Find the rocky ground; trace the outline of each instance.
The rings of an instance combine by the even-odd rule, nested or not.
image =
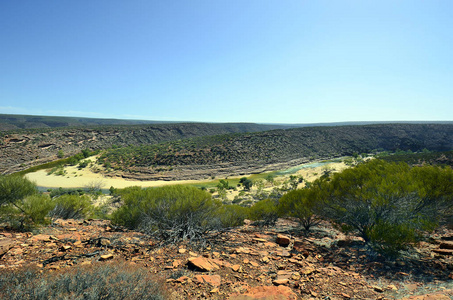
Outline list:
[[[327,224],[317,227],[309,234],[304,234],[294,229],[296,224],[286,220],[279,220],[276,227],[262,230],[249,224],[218,236],[203,249],[186,244],[158,247],[156,241],[151,240],[139,232],[125,231],[112,227],[108,221],[96,220],[79,221],[75,220],[56,220],[53,225],[43,228],[39,234],[10,232],[0,229],[0,272],[23,266],[34,265],[46,272],[56,272],[78,265],[109,263],[116,260],[124,260],[132,264],[145,266],[163,280],[173,299],[379,299],[451,299],[453,295],[452,273],[453,231],[445,229],[435,232],[412,253],[404,258],[391,262],[370,259],[359,238],[347,238]]]

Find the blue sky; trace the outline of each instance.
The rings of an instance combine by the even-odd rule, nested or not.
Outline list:
[[[453,120],[453,1],[399,1],[333,0],[327,1],[205,0],[178,1],[120,0],[74,1],[0,1],[0,113],[182,121],[288,123],[335,122],[342,121]]]

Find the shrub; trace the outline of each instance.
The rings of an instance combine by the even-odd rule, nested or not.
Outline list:
[[[72,195],[81,195],[85,194],[85,191],[82,189],[64,189],[60,187],[61,188],[55,189],[51,189],[50,192],[50,197],[53,198],[63,195],[67,194]]]
[[[44,216],[47,208],[46,200],[37,194],[37,190],[35,184],[28,180],[19,176],[0,176],[0,221],[8,223],[11,226],[19,230],[29,229],[33,224],[33,222],[45,222]]]
[[[86,167],[90,164],[90,160],[82,160],[84,161],[80,161],[79,164],[78,169],[82,169]]]
[[[149,271],[142,267],[134,266],[130,266],[124,263],[106,263],[108,264],[85,266],[77,266],[58,272],[43,274],[38,270],[29,267],[9,272],[0,272],[0,298],[13,300],[26,299],[123,299],[148,299],[159,300],[168,298],[163,290],[151,275]]]
[[[250,208],[250,219],[257,222],[254,223],[260,227],[267,226],[274,226],[278,219],[278,215],[277,202],[271,199],[262,200],[257,202],[252,206]]]
[[[223,205],[220,209],[218,213],[220,218],[221,224],[223,228],[227,228],[241,226],[244,224],[244,219],[248,218],[249,214],[249,212],[247,208],[237,205]]]
[[[53,199],[54,204],[54,208],[49,214],[52,218],[73,219],[82,219],[88,217],[91,213],[93,208],[89,197],[85,195],[79,196],[77,195],[65,194]]]
[[[419,240],[423,230],[430,230],[436,227],[443,213],[451,209],[452,204],[450,199],[453,194],[451,184],[453,176],[451,171],[443,171],[439,168],[417,169],[410,169],[408,165],[403,163],[388,163],[378,160],[374,160],[359,165],[352,169],[347,169],[340,173],[333,175],[330,182],[316,181],[313,185],[321,189],[325,194],[324,212],[326,217],[330,217],[347,231],[353,230],[358,232],[359,234],[372,249],[388,256],[398,255],[399,251],[406,249]]]
[[[279,201],[278,207],[279,215],[283,217],[289,216],[297,218],[299,222],[307,231],[313,226],[319,224],[319,219],[316,214],[320,212],[321,201],[318,190],[314,188],[312,189],[305,189],[295,190],[291,191],[284,195],[282,197]]]
[[[182,240],[187,240],[196,242],[206,240],[206,234],[221,228],[222,223],[219,217],[219,210],[222,204],[218,201],[212,199],[210,194],[195,187],[183,186],[166,186],[166,187],[142,189],[138,187],[127,188],[119,192],[124,204],[116,211],[112,214],[112,221],[116,224],[125,226],[132,229],[138,229],[150,235],[160,239],[165,243],[175,243]]]

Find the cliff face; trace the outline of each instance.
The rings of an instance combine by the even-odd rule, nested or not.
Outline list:
[[[7,132],[0,137],[0,174],[6,174],[22,170],[29,167],[57,159],[57,154],[60,149],[67,156],[75,154],[86,148],[93,150],[104,149],[114,146],[123,147],[133,145],[143,145],[207,135],[214,135],[243,132],[251,132],[274,129],[280,126],[262,125],[247,123],[216,124],[196,123],[180,123],[178,124],[136,125],[124,126],[106,126],[90,128],[35,129],[26,131],[21,131],[13,133]]]
[[[110,150],[106,155],[106,160],[124,169],[124,175],[142,179],[153,178],[197,178],[209,176],[214,169],[224,175],[257,172],[272,169],[295,165],[309,160],[348,155],[380,149],[393,151],[397,149],[417,151],[424,149],[443,151],[453,149],[453,125],[443,124],[390,124],[355,126],[313,127],[264,131],[276,127],[254,124],[171,124],[97,127],[93,128],[38,130],[19,133],[5,133],[0,140],[0,173],[7,174],[25,169],[29,167],[57,159],[57,154],[60,149],[67,157],[87,148],[93,150],[110,148],[114,146],[119,149]],[[161,170],[161,166],[166,166],[166,172],[156,171],[156,167]]]
[[[382,125],[323,127],[301,128],[285,130],[276,130],[264,132],[204,137],[180,141],[169,142],[157,145],[150,145],[110,150],[103,155],[102,159],[114,167],[123,171],[123,176],[139,179],[198,179],[213,175],[239,175],[243,173],[253,173],[279,169],[299,164],[310,160],[331,158],[376,150],[406,150],[419,151],[426,148],[435,151],[441,151],[453,149],[453,125],[441,125],[388,124]]]

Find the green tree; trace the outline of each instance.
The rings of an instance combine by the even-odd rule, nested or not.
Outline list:
[[[244,190],[248,190],[249,191],[253,185],[253,182],[249,179],[246,177],[242,177],[239,182],[244,188]]]

